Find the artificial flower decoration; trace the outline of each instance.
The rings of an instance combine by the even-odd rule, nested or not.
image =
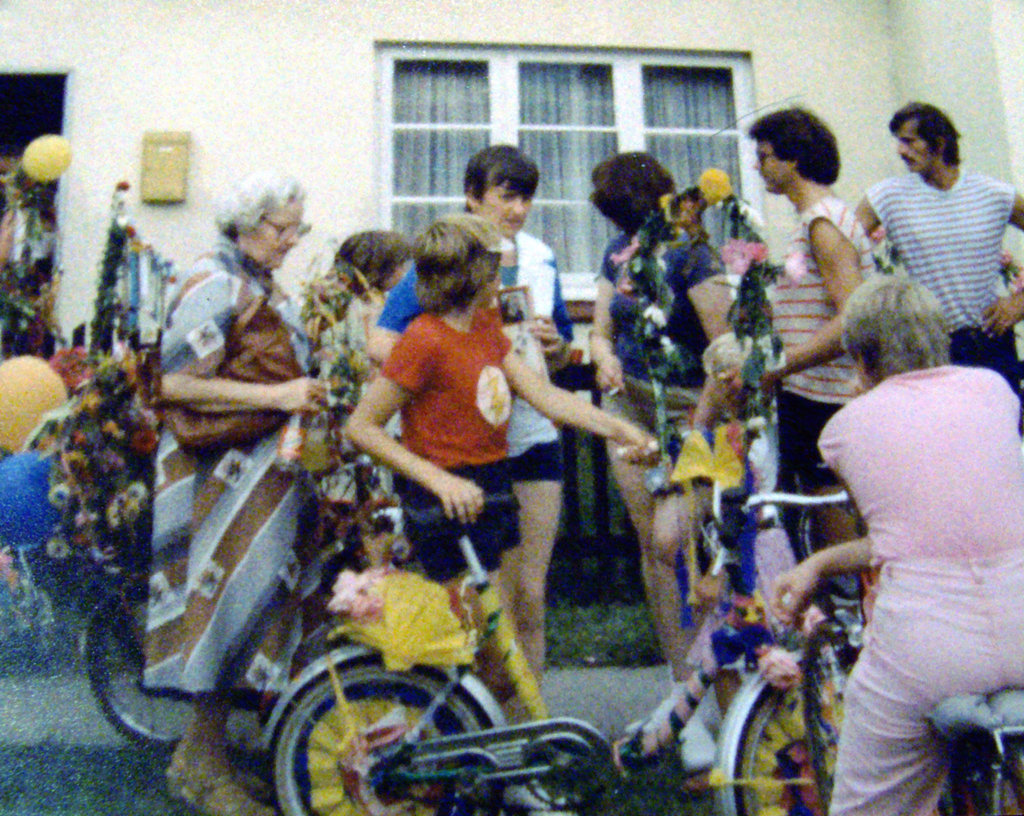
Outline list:
[[[93,378],[82,385],[68,415],[62,420],[56,433],[55,464],[51,472],[50,502],[60,511],[60,539],[65,545],[54,549],[54,556],[69,547],[77,557],[112,568],[129,567],[144,561],[151,530],[152,453],[155,449],[157,418],[144,404],[128,373],[129,365],[109,357],[98,357]]]
[[[1007,250],[1003,250],[1000,255],[1000,272],[1009,291],[1013,294],[1017,294],[1024,291],[1024,272],[1019,264],[1011,253]]]
[[[802,672],[800,668],[797,655],[779,646],[774,646],[761,647],[758,651],[758,669],[770,685],[778,690],[785,691],[796,687],[802,681]]]
[[[733,195],[731,180],[726,172],[718,168],[708,168],[700,176],[697,184],[708,206],[717,206]]]
[[[388,488],[389,480],[385,470],[354,449],[342,432],[346,421],[361,397],[375,369],[366,353],[360,314],[363,306],[375,307],[383,303],[383,294],[369,285],[361,271],[343,260],[336,260],[329,268],[310,277],[303,289],[301,314],[316,358],[325,362],[319,377],[327,383],[328,413],[318,421],[324,431],[326,468],[317,475],[317,489],[322,501],[325,526],[338,551],[355,557],[355,562],[365,567],[387,562],[399,545],[386,511],[398,503]]]
[[[769,416],[771,410],[770,397],[761,391],[760,382],[764,371],[780,366],[783,361],[782,343],[773,328],[768,289],[779,277],[781,269],[770,262],[766,244],[761,234],[763,220],[747,203],[735,195],[725,173],[715,169],[706,171],[715,194],[729,191],[717,206],[723,209],[728,236],[722,251],[722,258],[735,291],[735,298],[728,315],[729,321],[738,340],[742,342],[748,337],[752,342],[752,350],[743,366],[742,381],[753,393],[753,397],[745,401],[747,419]]]
[[[623,268],[616,289],[639,302],[634,334],[638,338],[653,390],[656,416],[656,433],[661,453],[661,462],[648,473],[648,486],[655,491],[667,488],[668,473],[680,447],[679,430],[668,418],[665,388],[671,383],[684,381],[701,367],[700,361],[684,346],[677,344],[667,333],[667,316],[671,314],[675,295],[666,280],[667,269],[664,257],[666,249],[693,241],[682,227],[679,213],[680,195],[667,194],[659,200],[659,208],[650,213],[627,247],[613,259]]]
[[[894,243],[888,236],[884,226],[879,225],[869,236],[872,246],[872,257],[877,271],[883,274],[894,275],[905,274],[906,270],[900,254]]]

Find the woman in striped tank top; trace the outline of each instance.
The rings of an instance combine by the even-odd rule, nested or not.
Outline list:
[[[762,385],[777,388],[780,456],[780,481],[783,488],[813,490],[835,484],[835,478],[821,460],[817,447],[820,431],[832,414],[854,396],[854,371],[851,359],[842,350],[840,314],[848,296],[874,268],[868,239],[852,210],[833,193],[830,186],[839,177],[840,161],[835,136],[819,118],[804,109],[794,108],[773,112],[755,121],[749,133],[757,143],[757,168],[768,192],[786,196],[794,206],[800,222],[788,248],[784,272],[772,291],[773,323],[784,344],[785,356],[783,367],[765,374]]]

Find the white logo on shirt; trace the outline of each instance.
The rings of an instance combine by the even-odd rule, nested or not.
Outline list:
[[[477,406],[481,414],[491,425],[496,426],[503,424],[508,420],[511,412],[511,393],[507,382],[501,369],[493,366],[485,366],[481,371],[477,387]]]

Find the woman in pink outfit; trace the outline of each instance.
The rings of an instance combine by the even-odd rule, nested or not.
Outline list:
[[[1024,469],[1018,425],[1020,405],[1003,380],[988,370],[948,366],[948,337],[937,300],[923,288],[903,277],[879,277],[862,284],[848,300],[844,313],[843,342],[854,361],[864,392],[835,414],[825,427],[818,443],[825,461],[845,483],[867,525],[868,536],[818,552],[785,574],[778,582],[772,604],[782,620],[793,621],[806,606],[815,587],[828,575],[880,565],[878,596],[863,648],[848,686],[831,809],[832,815],[933,814],[947,769],[945,748],[925,717],[940,700],[955,694],[991,692],[1009,686],[1024,686],[1024,652],[1020,640],[1020,624],[1024,619]]]

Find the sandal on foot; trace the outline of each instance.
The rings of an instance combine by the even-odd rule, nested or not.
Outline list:
[[[623,770],[630,771],[636,771],[656,765],[670,746],[677,743],[684,724],[673,709],[668,716],[668,720],[671,732],[671,738],[665,742],[661,742],[652,750],[645,753],[644,742],[646,723],[635,731],[632,735],[625,739],[617,742],[613,745],[613,758],[616,766]]]
[[[277,816],[273,809],[257,802],[235,781],[233,773],[211,773],[195,768],[184,768],[173,763],[166,773],[169,793],[172,797],[183,801],[207,816]]]

